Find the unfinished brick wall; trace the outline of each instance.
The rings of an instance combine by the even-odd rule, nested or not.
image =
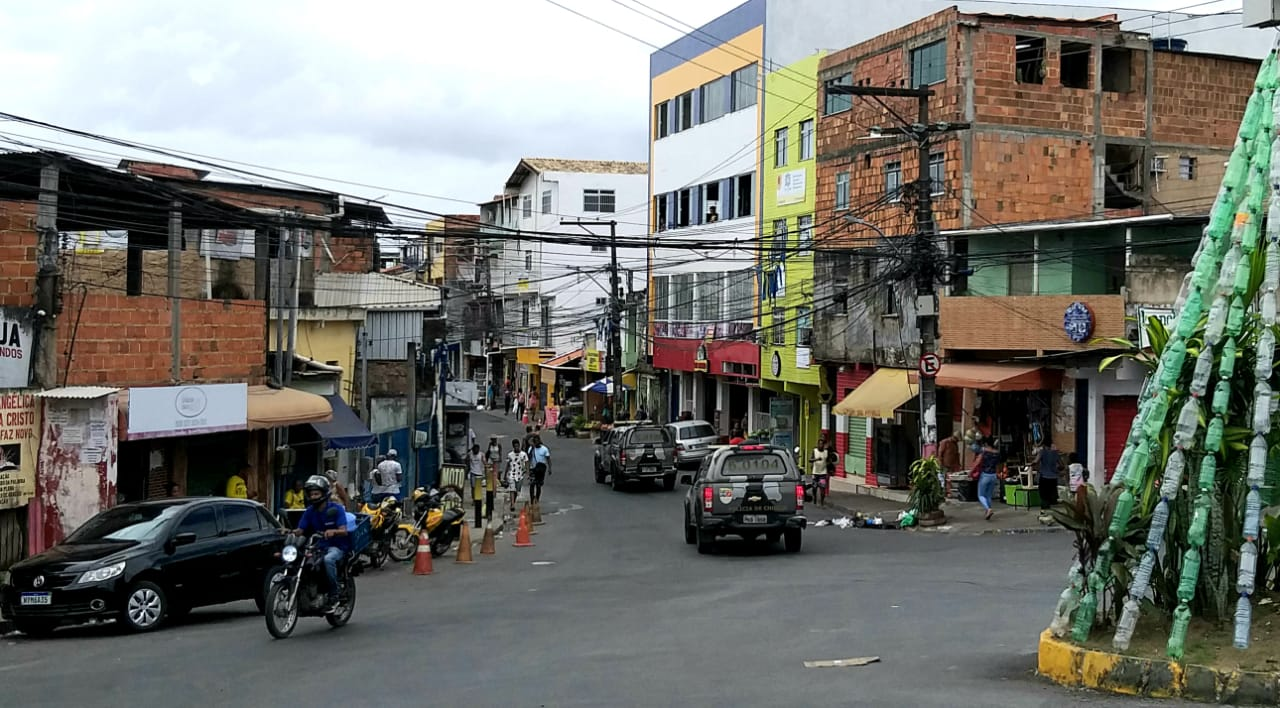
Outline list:
[[[35,202],[21,202],[0,200],[0,306],[15,307],[30,307],[34,305],[37,268],[36,254],[37,236],[34,228],[36,208]]]
[[[166,297],[71,291],[64,295],[64,311],[59,320],[58,367],[67,369],[66,385],[154,385],[171,383],[170,302]],[[203,301],[181,300],[181,376],[183,381],[205,383],[232,382],[262,383],[265,379],[265,309],[260,301]]]
[[[996,223],[1013,223],[1027,221],[1081,219],[1092,215],[1093,193],[1093,144],[1085,139],[991,129],[974,131],[972,174],[973,193],[972,226],[980,228]]]
[[[1233,145],[1260,63],[1254,60],[1163,51],[1154,52],[1155,82],[1153,101],[1153,128],[1155,141],[1186,145],[1198,145],[1228,149]]]
[[[100,253],[77,253],[69,249],[63,251],[63,270],[65,282],[69,285],[85,285],[91,290],[112,293],[122,293],[126,287],[127,251],[123,249],[108,249]],[[250,297],[254,294],[255,262],[250,257],[237,260],[210,259],[210,274],[215,298],[228,294],[235,299]],[[179,285],[181,296],[185,298],[204,298],[206,291],[205,259],[193,247],[181,253]],[[144,250],[142,254],[141,295],[159,295],[168,293],[167,274],[168,252],[164,250]]]
[[[316,248],[317,270],[321,272],[366,273],[375,271],[378,263],[376,238],[371,237],[349,237],[331,236],[328,240],[329,250],[334,260],[330,262],[323,248]]]

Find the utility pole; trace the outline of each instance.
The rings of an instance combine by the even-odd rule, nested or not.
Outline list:
[[[275,231],[276,249],[275,267],[272,281],[273,289],[271,296],[274,303],[275,318],[275,347],[274,374],[275,384],[284,387],[284,358],[285,354],[284,339],[284,301],[285,289],[284,266],[286,254],[286,234],[282,212],[277,219],[278,226]]]
[[[289,303],[289,319],[287,333],[287,350],[284,363],[284,385],[289,385],[292,380],[292,371],[296,346],[296,335],[299,293],[299,283],[301,250],[299,242],[300,233],[298,229],[290,227],[288,231],[289,235],[288,242],[289,271],[290,275],[287,285],[287,292]],[[286,217],[293,218],[297,216],[290,212]]]
[[[180,288],[182,243],[182,225],[181,202],[175,199],[171,203],[171,209],[169,215],[167,287],[171,313],[171,378],[175,384],[181,382],[181,311]]]
[[[35,383],[42,388],[49,389],[57,387],[57,315],[60,309],[59,296],[59,235],[57,226],[58,195],[60,176],[58,163],[49,160],[41,169],[36,218],[36,228],[38,235],[37,247],[36,314],[39,321],[40,332],[36,345],[36,356],[34,364]]]
[[[406,479],[408,483],[406,490],[406,500],[411,498],[412,492],[417,486],[417,454],[416,449],[417,397],[417,370],[418,346],[417,342],[411,341],[407,343],[406,359],[408,367],[408,428],[407,455],[405,461]]]
[[[944,262],[937,240],[938,232],[933,213],[931,197],[933,186],[929,168],[932,135],[968,129],[971,125],[965,122],[929,123],[929,100],[934,94],[928,87],[905,88],[863,86],[840,86],[827,88],[829,94],[870,97],[877,100],[890,97],[917,98],[917,122],[890,129],[882,129],[882,133],[903,135],[917,141],[918,176],[914,186],[915,196],[915,237],[910,248],[916,296],[916,316],[920,339],[921,356],[933,354],[936,346],[938,308],[936,286],[942,273],[939,264]],[[937,438],[936,382],[932,376],[920,375],[920,428],[922,456],[927,457],[935,453]]]
[[[574,225],[585,228],[589,226],[610,226],[610,256],[609,324],[606,357],[606,369],[612,383],[610,387],[612,393],[606,394],[610,400],[610,407],[616,419],[619,414],[617,409],[618,393],[622,388],[621,373],[621,346],[620,331],[621,307],[618,297],[620,285],[617,248],[616,220],[604,221],[586,221],[580,220],[562,220],[560,225]]]
[[[371,424],[371,413],[369,409],[368,384],[368,361],[370,346],[370,340],[367,328],[363,325],[359,329],[358,338],[360,349],[360,408],[366,425]]]

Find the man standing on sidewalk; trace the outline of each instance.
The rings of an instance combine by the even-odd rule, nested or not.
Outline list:
[[[1065,466],[1060,453],[1054,444],[1043,440],[1033,459],[1033,463],[1038,472],[1038,485],[1042,514],[1047,514],[1050,508],[1058,503],[1059,477]]]
[[[400,493],[400,487],[402,475],[402,468],[398,460],[398,454],[394,448],[387,451],[386,459],[375,468],[374,474],[373,503],[377,504],[389,496],[398,498]]]

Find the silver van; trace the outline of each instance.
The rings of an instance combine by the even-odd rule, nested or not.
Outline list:
[[[675,442],[675,459],[677,468],[696,468],[706,456],[710,454],[714,446],[718,444],[719,437],[710,423],[699,420],[681,421],[670,423],[666,426],[670,432]]]

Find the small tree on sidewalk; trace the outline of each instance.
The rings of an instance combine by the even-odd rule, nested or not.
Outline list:
[[[944,489],[939,478],[941,467],[937,457],[932,456],[914,461],[909,469],[911,488],[909,502],[915,510],[921,522],[929,521],[940,522],[946,518],[940,507],[945,500]]]

